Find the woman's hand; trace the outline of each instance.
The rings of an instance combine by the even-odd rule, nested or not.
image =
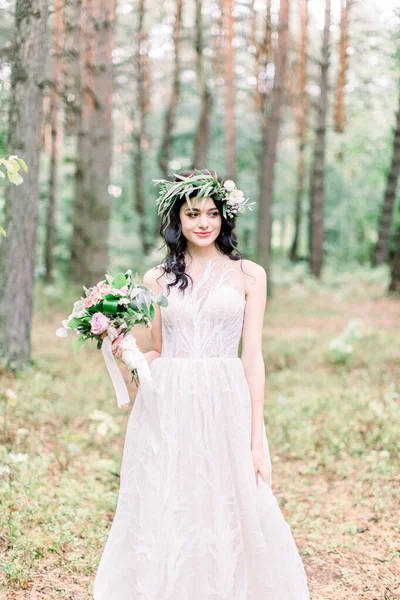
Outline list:
[[[270,470],[268,462],[266,457],[262,448],[252,449],[252,454],[254,469],[256,480],[256,486],[259,482],[259,477],[261,476],[264,482],[270,486]]]
[[[120,345],[123,339],[124,336],[121,332],[116,339],[112,342],[112,351],[115,357],[119,359],[123,356],[122,355],[123,350]],[[103,332],[105,333],[101,334],[101,338],[103,341],[106,336],[107,338],[107,332]]]

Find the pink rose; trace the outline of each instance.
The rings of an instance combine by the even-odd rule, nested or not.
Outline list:
[[[91,296],[87,296],[83,301],[82,305],[85,309],[90,307],[94,304],[93,303]]]
[[[101,312],[96,312],[93,316],[91,320],[91,332],[95,335],[99,335],[106,331],[110,324],[110,319]]]
[[[111,293],[113,287],[108,284],[104,283],[95,288],[95,290],[100,298],[106,295],[107,294]]]

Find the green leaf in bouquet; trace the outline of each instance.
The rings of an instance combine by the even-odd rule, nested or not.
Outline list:
[[[83,336],[79,336],[75,343],[74,349],[76,353],[77,352],[78,352],[80,348],[81,348],[83,344],[86,340],[86,339],[88,339]]]
[[[118,273],[114,278],[112,284],[114,288],[119,289],[120,289],[126,285],[126,275],[123,273]]]
[[[136,297],[137,295],[141,293],[142,290],[138,287],[136,287],[130,291],[130,296],[132,299]]]
[[[160,307],[164,307],[168,306],[168,299],[162,294],[160,294],[157,299],[156,301],[157,303]]]
[[[107,294],[104,299],[103,302],[103,309],[104,313],[107,313],[116,314],[118,310],[118,302],[119,298],[116,297],[111,294]]]
[[[130,318],[134,317],[136,319],[141,318],[141,312],[139,312],[136,308],[136,306],[129,306],[127,310],[127,312]]]
[[[86,309],[88,313],[92,315],[97,312],[103,312],[103,301],[101,301],[96,304]]]
[[[82,325],[82,321],[81,318],[77,318],[75,317],[71,319],[68,324],[68,328],[75,329],[80,325]]]
[[[154,318],[155,313],[155,309],[153,304],[151,304],[149,308],[149,317],[147,317],[151,320],[155,319]]]
[[[82,324],[89,325],[91,322],[92,317],[90,316],[84,316],[79,318]]]

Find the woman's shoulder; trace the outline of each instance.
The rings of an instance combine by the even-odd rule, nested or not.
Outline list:
[[[245,272],[253,277],[258,278],[262,278],[267,277],[267,274],[265,270],[262,266],[255,262],[248,259],[242,259],[242,265]]]
[[[143,276],[143,284],[151,289],[158,292],[162,286],[160,283],[160,278],[164,273],[164,268],[162,264],[159,264],[147,270]]]

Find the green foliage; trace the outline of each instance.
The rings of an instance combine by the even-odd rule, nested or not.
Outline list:
[[[23,178],[19,172],[21,168],[26,172],[29,170],[24,160],[16,155],[12,155],[7,158],[0,158],[0,178],[4,179],[7,175],[9,181],[15,185],[19,185],[23,182]],[[0,226],[0,235],[6,236],[6,232],[2,226]],[[3,168],[5,172],[1,169]]]
[[[10,182],[16,185],[20,185],[24,180],[19,172],[22,167],[25,172],[28,172],[28,168],[24,160],[16,155],[12,155],[7,158],[0,158],[0,177],[3,178],[7,176]],[[5,170],[5,173],[1,170],[2,166]]]

